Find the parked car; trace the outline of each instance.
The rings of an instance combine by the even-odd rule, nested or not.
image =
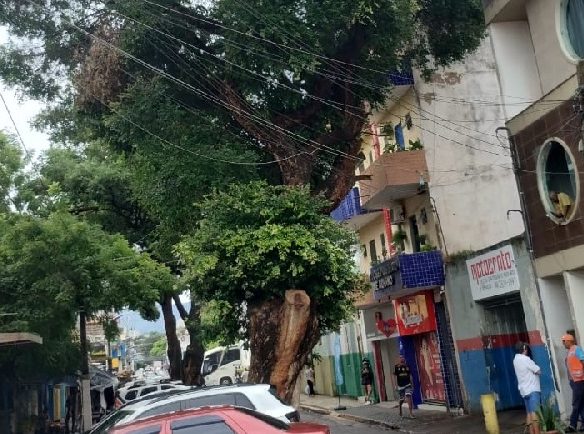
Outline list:
[[[227,406],[209,407],[183,411],[156,416],[114,428],[108,434],[235,434],[282,434],[282,432],[308,434],[330,434],[329,428],[324,425],[309,423],[297,423],[289,425],[278,420],[252,410]]]
[[[121,399],[124,403],[128,403],[134,400],[145,396],[152,393],[160,391],[173,390],[191,390],[191,387],[177,384],[165,383],[164,384],[158,383],[149,383],[142,385],[134,385],[128,388],[122,388],[118,390],[119,395]]]
[[[300,417],[296,409],[280,401],[269,385],[243,385],[223,386],[195,389],[188,391],[179,391],[125,405],[111,415],[92,430],[91,434],[106,434],[109,428],[142,419],[162,414],[213,405],[231,405],[250,409],[279,420],[284,423],[298,422]]]

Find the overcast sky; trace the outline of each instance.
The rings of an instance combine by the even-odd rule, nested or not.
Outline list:
[[[30,123],[38,113],[42,110],[43,106],[40,102],[28,100],[20,100],[14,90],[6,87],[4,83],[0,81],[0,90],[15,121],[17,127],[29,152],[33,153],[36,158],[41,152],[49,147],[49,141],[47,135],[40,133],[32,128]],[[0,129],[15,135],[15,129],[4,105],[0,102]],[[0,28],[0,44],[5,44],[8,40],[8,34],[6,28]]]

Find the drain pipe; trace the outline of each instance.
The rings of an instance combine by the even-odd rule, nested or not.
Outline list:
[[[497,127],[494,134],[498,135],[499,131],[505,131],[508,137],[513,169],[516,185],[519,193],[521,210],[507,210],[507,219],[511,212],[519,212],[522,216],[525,229],[525,240],[530,259],[531,266],[534,278],[535,286],[542,318],[544,330],[546,337],[546,343],[548,347],[548,354],[551,347],[551,338],[547,324],[546,318],[541,295],[541,290],[535,266],[535,258],[532,241],[532,235],[531,226],[525,200],[525,195],[521,187],[519,175],[520,171],[522,170],[518,156],[515,142],[510,130],[506,127]],[[554,385],[557,393],[559,391],[559,386],[556,374],[555,363],[550,353],[549,359],[553,374]]]

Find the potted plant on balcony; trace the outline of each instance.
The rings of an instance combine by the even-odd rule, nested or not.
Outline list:
[[[564,432],[561,420],[556,410],[555,406],[550,400],[540,406],[536,413],[540,427],[541,433],[552,434],[563,434]]]
[[[398,251],[402,251],[405,249],[404,242],[407,238],[407,235],[405,231],[400,227],[398,227],[400,228],[396,231],[392,233],[392,242]]]
[[[420,150],[424,149],[424,148],[419,138],[415,140],[409,140],[409,146],[408,150]]]
[[[389,122],[381,126],[381,132],[383,136],[392,141],[395,137],[394,127],[392,123],[390,122]]]

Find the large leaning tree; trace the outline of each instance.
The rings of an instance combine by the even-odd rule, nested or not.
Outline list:
[[[187,270],[186,277],[197,290],[197,295],[204,300],[219,302],[232,308],[223,320],[224,327],[235,338],[240,335],[249,342],[251,352],[250,381],[274,384],[283,399],[290,399],[300,372],[313,348],[323,333],[336,329],[351,314],[355,296],[360,295],[360,277],[354,259],[356,241],[353,233],[336,223],[322,212],[329,204],[320,198],[311,196],[307,187],[270,186],[262,182],[234,185],[228,191],[211,195],[199,206],[203,217],[198,230],[179,245],[178,250]]]
[[[217,127],[227,129],[252,146],[268,160],[276,160],[280,182],[287,185],[308,184],[334,203],[341,199],[352,185],[355,161],[360,145],[360,135],[367,120],[367,107],[383,103],[391,86],[391,74],[405,74],[409,65],[426,69],[460,60],[478,45],[484,33],[481,0],[251,0],[243,2],[238,0],[189,1],[183,0],[5,0],[0,7],[0,21],[17,39],[0,52],[0,76],[10,84],[19,86],[32,96],[45,97],[71,104],[74,96],[77,109],[99,114],[113,109],[110,104],[120,101],[122,94],[138,80],[162,79],[173,88],[167,93],[193,116],[212,120]]]
[[[289,186],[307,185],[312,194],[322,194],[332,207],[342,199],[354,182],[354,167],[369,109],[386,101],[393,77],[405,74],[410,65],[425,70],[460,60],[477,46],[484,34],[481,0],[211,0],[207,1],[165,0],[5,0],[0,6],[0,24],[7,26],[14,39],[0,51],[0,77],[29,95],[51,101],[54,112],[66,116],[45,116],[46,122],[58,138],[76,140],[80,123],[95,139],[129,156],[142,150],[141,143],[131,140],[138,134],[159,147],[159,152],[141,154],[139,173],[154,173],[159,162],[167,160],[169,148],[182,155],[205,155],[217,145],[254,153],[258,158],[233,159],[233,152],[219,159],[227,164],[255,164],[269,181]],[[160,100],[173,105],[174,116],[164,112],[165,129],[151,121],[157,112],[140,113],[130,107],[148,89],[164,89],[150,94],[149,103],[154,108]],[[184,124],[185,119],[198,126],[186,135],[174,126]],[[202,169],[201,163],[187,168],[195,172]],[[303,289],[310,295],[308,284]]]

